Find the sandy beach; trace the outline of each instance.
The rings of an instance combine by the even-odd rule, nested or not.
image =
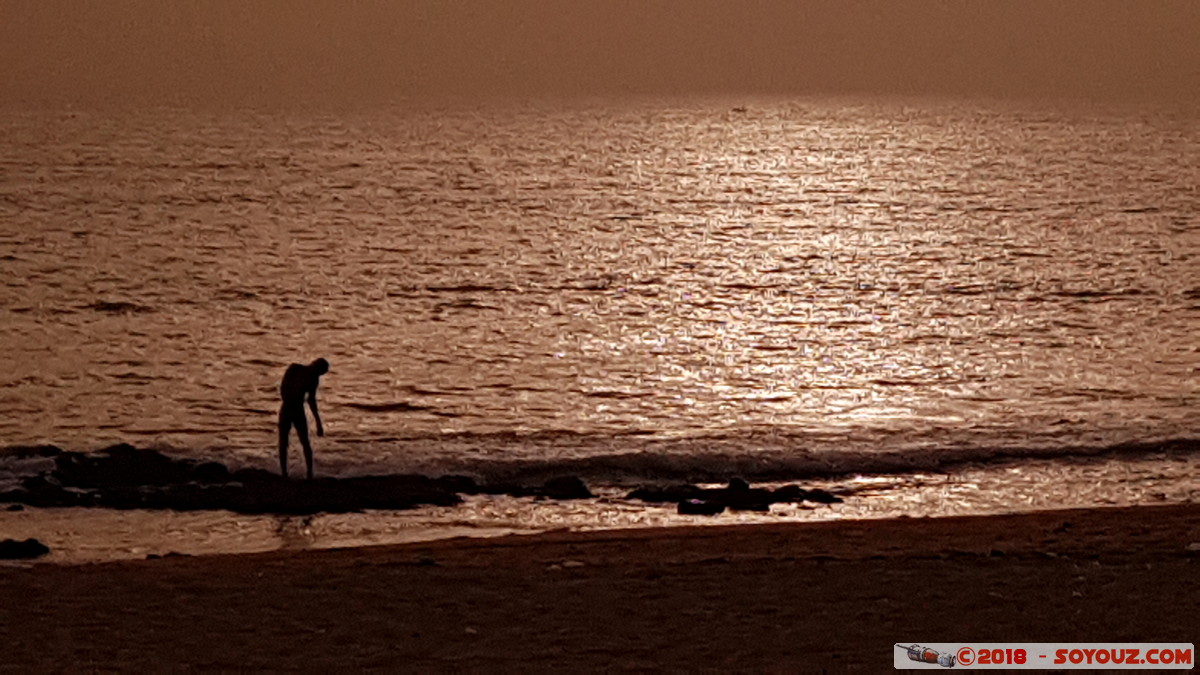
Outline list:
[[[382,668],[426,671],[673,670],[878,671],[891,668],[895,642],[1002,641],[1196,641],[1194,608],[1200,604],[1200,506],[1172,505],[1050,512],[1004,516],[563,533],[326,551],[175,558],[77,566],[38,565],[0,569],[0,639],[3,670],[278,669]]]

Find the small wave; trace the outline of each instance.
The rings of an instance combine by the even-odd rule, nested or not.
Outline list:
[[[595,391],[584,392],[585,396],[590,398],[613,399],[632,399],[652,397],[655,395],[648,392],[636,392],[612,390],[597,390]]]
[[[249,407],[245,407],[240,409],[245,412],[256,414],[273,415],[278,412],[275,410]]]
[[[156,311],[153,307],[125,301],[98,301],[88,304],[79,306],[80,309],[90,310],[107,313],[116,314],[128,314],[147,313]]]
[[[1010,465],[1033,461],[1082,462],[1170,457],[1181,458],[1200,454],[1200,437],[1101,445],[1019,447],[930,447],[895,451],[845,450],[739,450],[735,448],[700,451],[664,450],[651,446],[638,450],[579,456],[508,459],[497,456],[482,458],[476,452],[450,457],[398,458],[385,464],[369,459],[380,444],[412,440],[403,438],[374,439],[365,446],[361,462],[344,458],[339,467],[325,465],[338,476],[423,474],[429,476],[466,475],[484,484],[534,485],[560,476],[575,476],[592,485],[639,485],[651,483],[724,483],[735,477],[756,482],[781,482],[836,479],[859,475],[907,475],[927,473],[949,473],[962,468]],[[469,434],[458,442],[475,440],[483,444],[500,443],[523,447],[563,441],[587,445],[592,436],[564,434]],[[44,457],[56,447],[0,447],[0,473],[22,473],[12,461]],[[219,451],[207,451],[202,454],[163,449],[174,456],[187,456],[191,462],[245,463]],[[389,412],[395,405],[406,411],[410,403],[381,404]],[[182,430],[146,430],[147,433],[178,432]],[[608,437],[609,447],[616,437]]]
[[[133,372],[114,373],[111,377],[115,379],[123,380],[132,383],[137,384],[139,383],[144,384],[152,382],[160,378]]]
[[[456,395],[466,392],[474,391],[474,387],[448,385],[441,387],[437,387],[425,386],[413,384],[414,385],[404,385],[401,388],[415,395],[422,396],[433,396]]]
[[[1060,291],[1048,294],[1053,297],[1074,298],[1102,298],[1128,296],[1137,296],[1146,295],[1148,292],[1138,289],[1128,288],[1130,289],[1088,289],[1073,291]]]
[[[425,290],[431,292],[458,293],[502,292],[510,292],[516,289],[506,286],[500,286],[469,284],[464,284],[460,285],[429,285],[425,286]]]
[[[900,387],[909,386],[919,386],[925,383],[915,380],[891,379],[873,379],[870,383],[882,386],[896,386]]]
[[[160,428],[141,428],[127,429],[126,433],[139,436],[159,436],[176,434],[183,435],[200,435],[235,431],[239,430],[237,428],[221,427],[162,427]]]
[[[952,284],[942,288],[943,292],[954,295],[975,296],[989,294],[999,294],[1014,293],[1023,290],[1027,285],[1011,281],[993,283]]]
[[[256,292],[242,289],[221,289],[214,294],[214,298],[219,301],[253,300],[259,298],[260,294]]]
[[[856,475],[900,475],[931,472],[942,473],[961,467],[1043,460],[1085,461],[1117,458],[1134,459],[1162,454],[1181,456],[1200,453],[1200,437],[1100,446],[1002,447],[929,448],[891,452],[851,450],[803,451],[754,451],[670,452],[638,451],[578,457],[509,460],[499,459],[445,459],[422,469],[431,475],[453,473],[473,476],[485,483],[529,483],[565,475],[577,476],[591,483],[606,484],[640,484],[646,482],[722,483],[736,477],[751,481],[789,481],[838,478]]]
[[[472,309],[496,311],[501,311],[500,307],[478,301],[474,299],[465,299],[452,302],[440,303],[436,304],[433,309],[434,312],[456,309]]]
[[[796,351],[796,347],[788,344],[779,344],[758,343],[751,345],[751,348],[757,351],[775,352],[788,351]]]
[[[440,410],[433,407],[405,402],[367,403],[348,402],[341,405],[366,412],[379,413],[412,412],[425,412],[446,417],[459,417],[457,413]]]
[[[759,290],[785,288],[785,284],[758,284],[743,282],[729,282],[727,283],[719,284],[719,287],[730,290]]]

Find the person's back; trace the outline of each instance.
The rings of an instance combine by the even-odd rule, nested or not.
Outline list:
[[[318,436],[323,436],[323,428],[317,404],[316,393],[320,377],[329,371],[329,364],[325,359],[320,358],[307,365],[293,363],[286,370],[280,386],[280,393],[282,401],[279,416],[279,451],[281,474],[287,477],[287,450],[290,427],[295,426],[305,456],[308,480],[313,479],[313,455],[308,436],[307,420],[304,409],[306,397],[313,414]]]
[[[307,394],[315,389],[319,381],[319,375],[314,373],[313,364],[308,365],[293,363],[286,370],[280,385],[280,395],[285,404],[302,405]]]

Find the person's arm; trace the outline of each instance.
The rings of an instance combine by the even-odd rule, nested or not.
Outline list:
[[[322,423],[319,414],[316,394],[317,390],[317,386],[314,384],[313,388],[309,391],[308,402],[314,418],[316,427],[317,435],[320,437],[324,435]]]

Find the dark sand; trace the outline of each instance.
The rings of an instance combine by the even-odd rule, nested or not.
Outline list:
[[[66,567],[0,568],[0,668],[7,670],[154,669],[202,668],[472,670],[708,669],[881,672],[892,668],[894,642],[1196,641],[1200,600],[1200,554],[1187,548],[1200,540],[1200,504],[1052,512],[1012,516],[571,533],[346,550],[166,559]]]

